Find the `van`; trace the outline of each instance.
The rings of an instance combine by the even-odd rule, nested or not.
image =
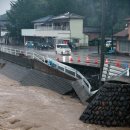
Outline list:
[[[111,45],[112,41],[106,41],[106,47],[111,47],[112,43]]]
[[[61,55],[66,54],[71,54],[71,50],[67,44],[56,44],[56,51],[55,49],[57,55],[58,54],[63,54]]]

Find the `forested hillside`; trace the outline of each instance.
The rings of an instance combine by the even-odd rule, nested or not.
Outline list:
[[[7,27],[10,31],[12,36],[20,35],[20,32],[21,28],[29,28],[33,27],[32,22],[33,20],[49,15],[58,15],[67,12],[71,12],[84,16],[84,26],[96,26],[100,27],[101,25],[101,1],[103,0],[19,0],[16,2],[11,1],[11,10],[7,12],[7,15],[9,20],[11,24]],[[107,35],[111,35],[111,29],[113,28],[114,33],[124,28],[125,23],[124,19],[128,17],[130,17],[130,0],[104,0],[106,4],[106,8],[105,12],[106,16],[106,23]]]

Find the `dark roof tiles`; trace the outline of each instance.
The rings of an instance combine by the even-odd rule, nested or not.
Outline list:
[[[113,35],[116,37],[124,37],[128,36],[128,29],[124,29],[126,30],[123,30]]]
[[[130,21],[130,17],[125,19],[126,21]]]
[[[44,23],[52,21],[52,18],[55,16],[51,15],[45,17],[32,21],[34,23]]]
[[[54,20],[63,19],[83,19],[85,17],[72,13],[68,13],[70,12],[63,14],[55,17],[53,18]]]
[[[83,33],[84,32],[85,33],[100,33],[101,31],[102,30],[98,27],[91,27],[87,26],[89,27],[84,27]]]

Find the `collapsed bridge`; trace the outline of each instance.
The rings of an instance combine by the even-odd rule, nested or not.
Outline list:
[[[62,94],[64,94],[68,93],[73,89],[81,101],[81,102],[85,104],[87,100],[97,92],[99,88],[99,73],[100,69],[95,68],[88,66],[84,66],[80,67],[72,63],[70,68],[70,64],[64,64],[57,61],[53,59],[39,54],[31,51],[26,51],[5,47],[0,47],[1,58],[21,65],[25,67],[31,68],[31,70],[27,70],[24,72],[28,72],[28,75],[24,73],[23,77],[27,77],[24,79],[27,79],[31,82],[27,83],[31,85],[31,83],[39,86],[45,86],[50,89],[54,90]],[[103,82],[107,79],[113,76],[118,75],[124,75],[127,71],[127,69],[120,68],[114,67],[114,66],[110,64],[105,64],[104,67],[103,71],[102,80]],[[22,68],[21,70],[16,70],[18,73],[19,71],[18,75],[20,75]],[[15,71],[12,67],[12,73],[15,72]],[[51,79],[54,79],[50,82],[53,84],[49,84]],[[36,79],[34,80],[31,81],[31,79]],[[11,71],[7,72],[5,73],[11,73],[9,72]],[[89,72],[93,71],[92,72],[92,73]],[[80,73],[82,72],[83,74]],[[18,77],[20,76],[15,76]],[[25,82],[24,80],[23,83]]]
[[[45,85],[43,86],[47,86],[47,88],[54,90],[62,94],[64,94],[68,92],[73,89],[81,101],[82,103],[86,103],[86,102],[88,99],[90,97],[98,91],[98,89],[93,89],[90,83],[86,77],[81,74],[78,70],[57,61],[48,57],[46,57],[37,53],[29,51],[25,51],[11,48],[3,47],[0,48],[1,58],[15,63],[23,66],[26,67],[30,68],[31,69],[27,69],[22,72],[22,68],[21,70],[20,68],[15,70],[16,66],[11,68],[12,65],[8,63],[8,64],[5,69],[6,69],[6,73],[3,68],[3,70],[0,71],[7,74],[11,73],[16,75],[15,76],[15,78],[20,76],[17,76],[21,74],[21,79],[20,77],[19,80],[21,83],[25,83],[25,82],[27,79],[31,82],[28,82],[28,84],[31,83],[40,86]],[[52,83],[53,84],[48,84],[50,83],[50,80]],[[30,81],[32,80],[30,79],[36,79],[34,80]],[[51,78],[52,79],[54,80],[51,81]],[[62,87],[62,91],[61,93],[61,89]],[[14,73],[19,72],[16,74]],[[55,87],[58,86],[57,88]],[[35,80],[35,84],[34,82]]]

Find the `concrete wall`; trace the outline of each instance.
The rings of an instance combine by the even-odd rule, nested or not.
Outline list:
[[[47,73],[47,74],[56,75],[63,78],[75,81],[76,79],[61,72],[55,69],[53,69],[53,68],[38,61],[34,60],[33,65],[34,69]]]
[[[100,72],[100,68],[99,67],[95,67],[91,66],[81,65],[69,63],[63,63],[74,68],[81,72],[81,73],[87,77],[91,77],[93,75],[98,75]]]
[[[11,55],[6,53],[0,52],[0,58],[1,58],[8,61],[12,62],[25,67],[32,68],[33,68],[33,61],[31,59],[27,59],[27,58],[21,55],[22,56],[17,56]]]
[[[17,56],[11,55],[6,53],[0,52],[0,57],[1,55],[0,59],[1,58],[5,60],[9,61],[22,66],[38,70],[46,73],[51,75],[55,75],[63,78],[75,81],[76,79],[59,71],[50,67],[47,65],[35,60],[29,59],[23,55]]]

